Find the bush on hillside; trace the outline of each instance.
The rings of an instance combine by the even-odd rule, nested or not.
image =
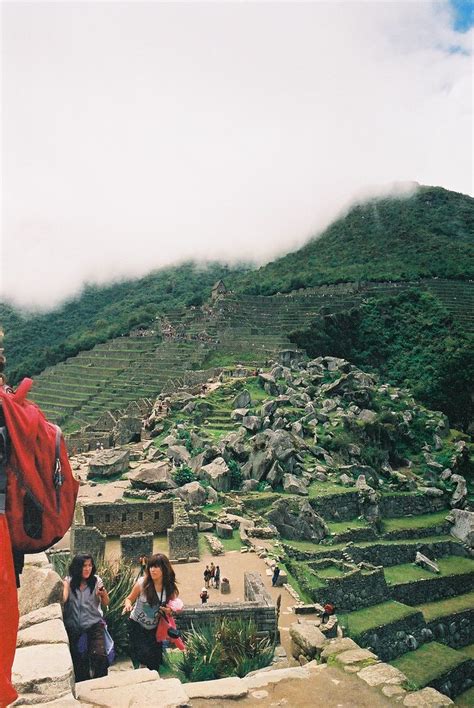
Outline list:
[[[172,474],[173,479],[176,483],[180,487],[191,482],[196,481],[196,476],[192,469],[188,466],[184,465],[175,470]]]

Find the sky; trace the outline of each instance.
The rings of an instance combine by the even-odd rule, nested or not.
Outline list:
[[[435,185],[472,195],[472,54],[474,33],[471,2],[418,0],[299,2],[68,2],[1,2],[1,79],[0,298],[27,308],[47,309],[77,294],[86,282],[104,284],[120,278],[140,276],[162,266],[189,259],[263,263],[296,248],[318,234],[355,201],[377,194],[408,190],[415,183]]]

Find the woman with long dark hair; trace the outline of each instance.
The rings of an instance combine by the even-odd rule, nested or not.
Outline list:
[[[101,605],[106,607],[109,603],[109,597],[101,579],[96,573],[96,567],[91,554],[78,554],[73,559],[69,567],[69,575],[65,578],[63,591],[64,609],[64,622],[69,638],[70,648],[74,669],[76,682],[106,676],[108,672],[108,661],[105,646],[103,615]]]
[[[138,579],[124,603],[124,612],[131,612],[129,627],[130,645],[130,652],[133,665],[137,668],[141,663],[151,670],[158,670],[162,660],[162,643],[156,639],[157,626],[161,617],[169,618],[172,614],[174,603],[177,599],[179,593],[174,570],[168,558],[163,554],[155,554],[148,558],[144,576]]]

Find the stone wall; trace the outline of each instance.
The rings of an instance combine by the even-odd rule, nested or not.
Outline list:
[[[282,544],[286,554],[291,558],[302,561],[308,561],[322,558],[322,552],[330,554],[332,558],[342,560],[344,553],[348,552],[355,563],[366,562],[376,565],[391,566],[405,563],[414,562],[417,550],[431,558],[437,558],[450,555],[468,556],[467,552],[461,544],[455,541],[445,540],[445,541],[422,543],[410,543],[404,542],[387,544],[381,541],[364,546],[349,545],[342,549],[334,549],[329,546],[320,546],[318,552],[304,551],[295,548],[289,543]]]
[[[474,608],[473,608],[435,619],[427,623],[427,627],[432,631],[435,640],[457,649],[474,643]]]
[[[462,664],[454,668],[430,682],[430,686],[450,697],[454,698],[462,693],[473,685],[474,667],[474,660],[470,659]]]
[[[416,515],[427,514],[446,509],[446,514],[449,511],[447,507],[446,502],[443,498],[433,497],[429,497],[423,494],[403,493],[393,493],[395,494],[385,495],[381,497],[379,504],[382,517],[403,517],[411,515]]]
[[[82,504],[85,524],[89,526],[94,526],[106,535],[121,535],[135,533],[151,532],[156,534],[163,533],[173,524],[173,501],[167,500],[152,502],[125,502],[119,500],[112,503],[102,502],[98,503]]]
[[[474,590],[474,573],[467,573],[455,575],[439,576],[435,575],[431,578],[424,578],[419,580],[392,586],[389,587],[389,592],[393,599],[406,604],[413,605],[421,604],[429,599],[430,602],[453,597],[461,593],[466,593]]]
[[[96,561],[104,557],[106,541],[106,536],[99,531],[96,527],[81,525],[72,525],[70,535],[70,543],[71,553],[73,556],[79,553],[90,553]]]
[[[351,520],[359,516],[359,509],[358,492],[348,492],[326,496],[322,496],[309,500],[311,507],[327,521],[339,520],[337,521]]]
[[[208,605],[209,604],[186,607],[177,617],[177,625],[183,631],[189,630],[193,627],[198,628],[217,622],[224,618],[234,620],[253,621],[259,634],[269,636],[272,641],[276,641],[278,634],[276,607],[271,597],[265,588],[260,574],[255,572],[245,572],[244,577],[244,584],[245,602]]]
[[[390,661],[400,656],[410,650],[417,648],[421,644],[431,639],[431,634],[427,632],[425,621],[422,612],[416,612],[402,619],[373,628],[354,637],[355,641],[363,647],[369,647],[373,651],[384,661]],[[349,626],[348,629],[350,633],[350,617],[348,618]]]
[[[170,528],[167,532],[169,552],[169,557],[175,562],[181,561],[198,560],[199,556],[198,531],[195,524],[179,524]]]
[[[139,556],[151,556],[153,552],[153,533],[137,533],[120,536],[121,552],[122,557],[127,560],[132,560],[138,563]]]

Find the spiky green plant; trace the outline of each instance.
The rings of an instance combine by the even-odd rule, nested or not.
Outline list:
[[[176,667],[185,681],[197,681],[213,679],[234,675],[242,677],[251,671],[261,668],[270,664],[274,653],[274,646],[269,639],[259,637],[255,623],[251,621],[224,619],[198,630],[194,628],[185,634],[186,650],[176,663]]]

